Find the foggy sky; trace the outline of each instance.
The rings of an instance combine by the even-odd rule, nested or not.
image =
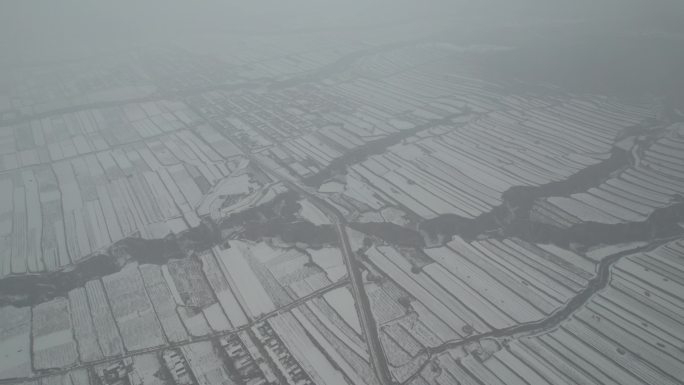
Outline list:
[[[2,0],[0,4],[0,62],[7,63],[54,59],[82,55],[92,55],[112,49],[125,49],[131,46],[205,33],[281,33],[300,30],[357,28],[420,19],[431,21],[447,21],[464,28],[487,25],[523,24],[548,20],[605,19],[607,23],[618,20],[637,26],[644,24],[659,25],[665,28],[681,28],[679,21],[684,21],[684,0],[579,0],[565,1],[543,0],[285,0],[235,0],[215,1],[155,0],[146,1],[62,0]]]

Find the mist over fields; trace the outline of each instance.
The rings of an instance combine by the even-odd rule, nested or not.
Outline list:
[[[349,1],[331,0],[296,0],[284,2],[275,0],[186,2],[177,0],[136,2],[74,1],[25,1],[9,0],[3,2],[0,14],[0,65],[6,68],[119,52],[154,44],[181,44],[187,48],[201,47],[204,52],[221,51],[221,39],[237,36],[290,35],[294,38],[311,31],[323,32],[331,42],[338,36],[354,33],[362,34],[380,26],[425,23],[431,27],[439,26],[441,39],[463,43],[493,43],[510,44],[520,48],[515,52],[484,64],[509,76],[535,77],[576,87],[592,87],[603,92],[658,91],[681,97],[681,76],[677,76],[684,60],[681,40],[684,34],[684,4],[675,0],[615,0],[551,2],[539,0],[504,1],[392,0]],[[588,76],[575,82],[585,72]]]
[[[0,385],[440,385],[451,384],[512,385],[682,385],[684,365],[684,0],[139,0],[0,0]]]

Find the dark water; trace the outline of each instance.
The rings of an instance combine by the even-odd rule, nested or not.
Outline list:
[[[127,263],[135,261],[141,263],[162,265],[172,259],[183,258],[197,251],[210,247],[213,241],[212,232],[204,223],[196,228],[187,231],[175,237],[171,236],[161,239],[150,240],[138,238],[128,238],[113,244],[106,253],[95,255],[62,270],[46,273],[6,277],[0,280],[0,306],[10,305],[21,306],[33,305],[50,300],[56,297],[66,297],[69,291],[79,287],[83,287],[88,281],[118,272]]]
[[[677,223],[684,220],[684,203],[675,203],[671,206],[655,210],[646,221],[611,225],[589,222],[577,224],[566,229],[530,220],[530,212],[536,199],[553,196],[567,196],[597,186],[615,172],[629,166],[630,153],[615,147],[610,158],[598,164],[591,166],[564,180],[539,186],[515,186],[503,193],[503,204],[473,219],[466,218],[455,215],[444,215],[421,223],[420,229],[431,242],[443,239],[449,239],[454,235],[459,235],[469,241],[483,235],[502,238],[507,237],[518,237],[531,243],[552,243],[567,248],[571,243],[586,247],[604,244],[611,244],[664,238],[682,233],[682,229]]]

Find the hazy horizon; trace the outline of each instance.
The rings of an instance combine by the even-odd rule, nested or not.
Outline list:
[[[169,43],[176,39],[207,34],[230,36],[243,34],[256,35],[303,32],[315,30],[343,31],[352,28],[375,28],[382,25],[416,22],[451,24],[459,31],[565,21],[604,23],[607,29],[616,28],[624,32],[657,29],[682,35],[684,28],[679,22],[684,15],[684,3],[674,0],[614,0],[554,2],[539,0],[507,1],[501,0],[470,1],[428,0],[378,0],[352,1],[330,0],[297,0],[284,2],[275,0],[186,2],[178,0],[134,2],[117,2],[68,0],[62,1],[5,0],[0,5],[0,47],[3,53],[0,63],[29,63],[87,56],[128,49],[151,43]]]

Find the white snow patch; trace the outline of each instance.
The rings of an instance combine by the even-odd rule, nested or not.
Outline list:
[[[302,218],[307,220],[315,225],[327,225],[331,223],[328,217],[319,209],[308,200],[303,199],[298,202],[301,206],[301,209],[299,213]]]
[[[355,301],[349,289],[345,287],[340,287],[342,288],[335,289],[323,295],[325,299],[335,310],[349,326],[353,328],[357,333],[361,334],[362,332],[357,312],[355,306]]]
[[[318,250],[308,249],[307,250],[312,257],[313,261],[325,271],[328,277],[332,282],[336,282],[347,274],[346,267],[343,260],[342,255],[340,250],[336,248],[323,248]]]

